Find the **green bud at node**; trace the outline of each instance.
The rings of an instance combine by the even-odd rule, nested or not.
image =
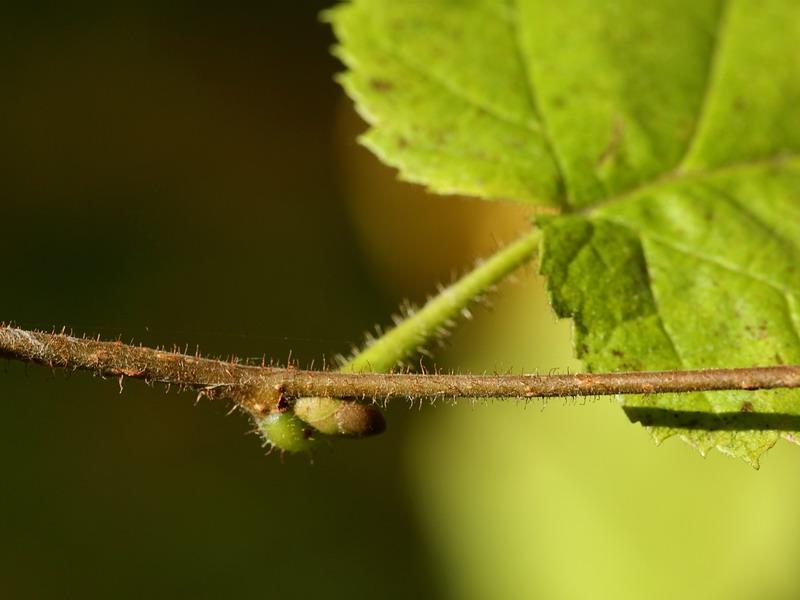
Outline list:
[[[294,452],[311,452],[316,442],[313,436],[315,432],[313,428],[299,419],[290,411],[256,417],[257,425],[268,444],[283,451]]]
[[[365,437],[382,433],[387,427],[382,413],[377,407],[323,397],[309,397],[296,400],[294,407],[295,414],[306,423],[325,434],[352,437]]]

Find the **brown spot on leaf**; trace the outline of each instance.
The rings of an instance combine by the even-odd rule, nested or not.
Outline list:
[[[622,120],[617,116],[614,120],[609,141],[604,151],[598,158],[596,168],[601,169],[616,158],[619,152],[624,126]]]
[[[751,402],[747,401],[749,402],[745,402],[741,405],[740,412],[745,413],[749,413],[754,411],[754,408]]]
[[[373,78],[369,82],[370,88],[377,92],[385,92],[390,91],[394,89],[394,85],[391,81],[380,79]]]

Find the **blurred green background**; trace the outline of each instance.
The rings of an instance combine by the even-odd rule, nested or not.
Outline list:
[[[705,460],[676,439],[659,448],[609,400],[413,407],[397,402],[390,407],[388,433],[372,440],[341,442],[314,458],[267,456],[246,419],[223,405],[129,381],[120,395],[117,382],[8,363],[1,376],[0,596],[4,598],[278,597],[293,598],[796,598],[800,593],[796,471],[800,450],[783,442],[766,456],[760,472],[716,453]],[[155,345],[199,347],[207,355],[296,359],[303,365],[349,351],[375,323],[385,324],[404,296],[416,301],[526,226],[524,213],[510,206],[425,196],[354,144],[363,126],[331,78],[341,67],[327,52],[334,39],[316,16],[329,2],[9,2],[0,25],[0,180],[3,184],[4,281],[0,318],[28,328],[56,328]],[[555,324],[535,276],[527,271],[436,352],[435,364],[450,369],[550,371],[580,368],[570,357],[568,323]]]

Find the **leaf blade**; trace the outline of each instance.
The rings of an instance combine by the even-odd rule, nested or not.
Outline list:
[[[560,204],[561,184],[558,167],[541,128],[540,119],[530,102],[524,73],[517,59],[508,12],[504,3],[475,1],[431,4],[364,2],[342,5],[331,14],[341,46],[337,53],[350,70],[340,78],[343,85],[356,102],[362,115],[373,126],[362,139],[385,162],[400,169],[402,178],[424,184],[439,193],[464,193],[487,198],[509,198],[548,205]],[[488,62],[472,43],[478,37],[488,41],[503,59]],[[447,52],[442,52],[442,37],[451,43]],[[528,167],[531,158],[540,166],[535,172]],[[439,19],[441,9],[449,18]],[[474,60],[455,60],[464,55]]]
[[[598,209],[588,216],[574,216],[542,221],[545,232],[541,271],[550,278],[549,288],[557,314],[574,318],[577,354],[594,371],[712,368],[800,363],[800,245],[794,240],[800,240],[800,163],[797,159],[707,174],[690,180],[678,179],[640,191],[621,202]],[[800,415],[799,393],[794,389],[749,392],[718,392],[685,396],[663,395],[622,400],[626,408],[651,408],[709,413],[746,413]],[[714,446],[757,465],[758,457],[782,435],[794,437],[797,431],[703,431],[686,422],[683,426],[651,425],[651,431],[658,441],[677,433],[703,452]],[[551,246],[573,234],[568,230],[580,227],[602,231],[583,243],[577,256]],[[617,299],[607,304],[607,296],[594,296],[591,291],[600,287]],[[752,197],[759,199],[753,210],[748,209]]]
[[[688,4],[679,0],[597,2],[590,0],[528,0],[395,3],[384,0],[357,0],[334,11],[334,23],[343,45],[342,55],[350,70],[343,81],[372,126],[363,139],[384,161],[399,168],[402,177],[428,185],[430,189],[558,207],[562,214],[537,219],[544,232],[541,265],[556,313],[574,319],[576,352],[590,371],[701,368],[800,363],[800,228],[800,120],[794,117],[800,98],[800,6],[788,0],[704,0]],[[647,425],[658,442],[676,433],[703,452],[715,446],[757,466],[759,455],[781,435],[797,440],[798,392],[777,390],[628,398],[623,403],[630,417]]]

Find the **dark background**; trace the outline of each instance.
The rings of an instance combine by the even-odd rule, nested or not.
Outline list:
[[[0,106],[3,260],[2,319],[30,328],[62,328],[153,345],[185,344],[211,355],[293,357],[303,364],[349,350],[374,323],[385,322],[398,300],[380,288],[366,266],[344,205],[334,119],[342,95],[332,76],[342,67],[328,53],[334,37],[317,16],[330,2],[253,1],[249,2],[5,2],[0,27]],[[280,597],[430,597],[437,591],[398,467],[405,411],[399,410],[388,435],[368,441],[342,444],[316,458],[267,456],[243,415],[225,416],[228,406],[172,392],[130,381],[121,396],[116,381],[99,381],[84,373],[63,375],[16,363],[4,365],[1,386],[0,594],[5,598]]]

